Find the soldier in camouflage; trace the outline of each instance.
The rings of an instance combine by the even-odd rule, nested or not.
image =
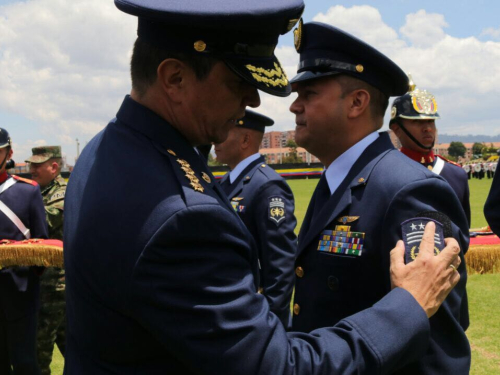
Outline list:
[[[50,365],[55,342],[63,356],[65,352],[65,318],[66,314],[65,301],[65,275],[63,269],[55,268],[47,268],[41,278],[40,298],[41,306],[39,314],[37,340],[38,361],[42,375],[51,374]],[[30,171],[33,179],[40,185],[49,229],[49,238],[63,240],[63,223],[64,199],[66,188],[66,182],[62,177],[60,173],[62,165],[61,146],[43,146],[33,148],[31,157],[25,161],[30,163]]]

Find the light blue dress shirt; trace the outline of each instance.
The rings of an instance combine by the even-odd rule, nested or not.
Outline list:
[[[239,163],[238,164],[233,170],[229,172],[229,177],[231,185],[232,184],[244,170],[244,169],[254,161],[258,159],[261,155],[257,153],[246,158]]]
[[[379,137],[379,133],[375,131],[358,142],[342,154],[330,164],[324,173],[332,196],[345,178],[354,164],[368,146],[374,142]]]

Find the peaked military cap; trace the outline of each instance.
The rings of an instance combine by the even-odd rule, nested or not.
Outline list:
[[[250,129],[262,132],[264,132],[266,126],[272,126],[275,122],[270,118],[258,113],[247,109],[245,112],[245,116],[241,119],[236,122],[238,127]]]
[[[138,16],[138,36],[145,41],[166,50],[210,55],[220,59],[239,76],[257,88],[272,95],[281,96],[289,96],[291,88],[286,74],[274,53],[280,35],[290,31],[300,18],[304,8],[303,0],[282,0],[248,1],[243,2],[232,0],[205,1],[195,0],[171,0],[167,1],[149,0],[115,0],[115,5],[121,10],[132,15]]]
[[[429,92],[425,90],[416,89],[416,87],[409,74],[410,82],[409,92],[404,95],[397,98],[393,101],[391,112],[391,122],[398,118],[420,120],[428,120],[439,119],[440,117],[437,111],[438,107],[435,97]]]
[[[395,96],[402,95],[408,91],[408,78],[404,71],[390,59],[374,48],[357,38],[333,26],[317,22],[303,24],[299,22],[298,28],[294,30],[295,47],[300,54],[300,61],[297,73],[290,83],[305,81],[331,75],[346,74],[366,82],[378,89],[387,96]]]
[[[61,146],[40,146],[32,148],[32,156],[24,161],[34,163],[43,163],[48,160],[52,158],[62,158],[61,151]]]
[[[6,129],[0,128],[0,148],[4,148],[10,146],[11,146],[11,139]]]

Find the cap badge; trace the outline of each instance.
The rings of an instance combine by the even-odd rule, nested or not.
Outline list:
[[[296,19],[291,19],[289,20],[286,28],[286,32],[289,32],[296,24],[299,20],[299,18],[294,18]]]
[[[194,49],[198,52],[202,52],[206,50],[206,44],[203,40],[199,40],[194,43]]]
[[[397,109],[396,106],[393,106],[391,110],[391,120],[395,118],[396,118],[397,113]]]
[[[185,172],[185,176],[190,182],[190,186],[196,191],[200,192],[204,192],[204,189],[200,183],[199,179],[196,177],[195,173],[190,166],[190,164],[186,161],[182,159],[177,159],[177,162],[181,165],[181,169]]]
[[[302,19],[300,19],[297,27],[294,31],[294,45],[297,52],[299,52],[301,47],[302,39],[303,27],[303,23]]]
[[[263,83],[267,86],[280,87],[284,87],[288,85],[288,81],[287,77],[285,73],[277,63],[274,64],[275,69],[265,69],[261,67],[256,67],[249,64],[245,67],[250,71],[253,78],[258,82]]]
[[[364,69],[363,65],[359,64],[356,66],[356,70],[358,73],[362,73],[364,70]]]
[[[203,172],[202,171],[202,176],[203,180],[210,184],[211,183],[211,179],[207,173]]]
[[[421,114],[426,114],[428,115],[437,113],[437,104],[434,96],[430,93],[425,90],[416,89],[410,93],[412,100],[413,107],[415,111]]]

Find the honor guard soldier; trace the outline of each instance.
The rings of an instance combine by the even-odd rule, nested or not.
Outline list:
[[[37,312],[39,304],[39,290],[40,286],[39,273],[35,267],[11,267],[0,270],[0,374],[39,374],[36,355],[36,338]],[[39,188],[36,182],[16,176],[9,175],[6,171],[6,164],[13,154],[11,138],[5,129],[0,128],[0,240],[12,240],[19,241],[34,238],[47,238],[47,227],[42,199]]]
[[[314,22],[299,26],[295,34],[295,45],[301,55],[297,75],[291,80],[292,88],[299,95],[289,108],[296,116],[296,143],[318,157],[326,169],[317,186],[299,234],[296,268],[297,272],[292,330],[306,332],[325,326],[332,326],[348,316],[371,306],[391,290],[389,262],[392,244],[402,238],[405,242],[406,258],[409,263],[416,258],[417,244],[426,222],[433,219],[446,226],[447,232],[460,242],[462,263],[458,269],[462,279],[435,316],[430,319],[431,339],[424,357],[414,361],[394,372],[400,374],[468,374],[470,365],[470,349],[465,330],[469,325],[466,292],[466,270],[463,257],[468,245],[468,223],[459,202],[448,183],[440,177],[415,163],[394,148],[387,133],[379,133],[390,96],[401,95],[408,91],[408,79],[405,73],[391,60],[359,39],[330,25]]]
[[[425,90],[415,89],[415,85],[410,81],[410,91],[394,100],[391,110],[391,119],[389,125],[399,139],[402,145],[400,151],[410,158],[426,167],[434,173],[443,177],[450,185],[456,194],[467,217],[469,227],[471,218],[468,180],[467,175],[459,165],[439,155],[435,155],[433,151],[437,131],[435,121],[439,118],[437,101],[433,95]]]
[[[51,267],[46,269],[41,277],[40,294],[40,300],[41,304],[39,313],[37,337],[37,354],[41,375],[51,375],[50,365],[55,342],[63,356],[65,352],[65,277],[63,269]],[[32,177],[40,186],[48,225],[49,239],[63,239],[63,226],[64,200],[67,182],[61,177],[62,158],[60,146],[43,146],[32,148],[32,156],[26,160],[30,165],[30,172]]]
[[[448,266],[458,267],[458,243],[450,238],[448,247],[436,257],[432,257],[433,224],[428,225],[421,258],[404,266],[402,246],[394,250],[393,273],[394,290],[371,308],[310,335],[287,333],[280,321],[270,310],[266,298],[257,292],[259,284],[258,253],[250,233],[238,216],[194,146],[225,142],[229,131],[244,114],[246,106],[257,107],[260,103],[258,89],[276,96],[286,96],[292,91],[288,80],[274,52],[279,36],[293,28],[305,8],[302,0],[277,0],[242,2],[230,0],[201,1],[114,0],[119,9],[139,17],[138,36],[131,57],[132,92],[125,98],[116,116],[83,150],[69,181],[65,201],[64,234],[64,259],[66,275],[67,321],[65,373],[73,375],[84,374],[252,374],[389,373],[423,354],[429,342],[428,319],[461,277]]]
[[[237,121],[236,127],[230,130],[226,141],[213,145],[218,161],[228,165],[232,170],[221,179],[221,186],[231,202],[233,208],[249,230],[257,245],[260,269],[260,290],[268,301],[271,311],[279,317],[285,327],[290,327],[290,304],[294,283],[294,265],[297,245],[294,231],[296,224],[294,213],[294,199],[293,194],[285,179],[266,164],[263,156],[258,153],[266,127],[274,124],[274,120],[248,109],[244,118]]]

